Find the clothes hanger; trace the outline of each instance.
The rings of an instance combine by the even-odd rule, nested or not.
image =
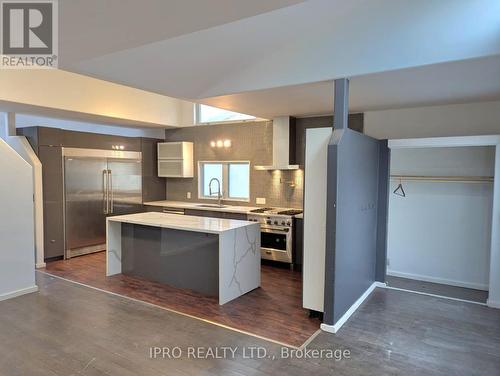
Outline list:
[[[395,194],[402,197],[406,197],[406,194],[402,185],[402,180],[400,179],[399,185],[397,187],[393,192]]]

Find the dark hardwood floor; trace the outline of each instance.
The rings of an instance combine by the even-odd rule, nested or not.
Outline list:
[[[364,376],[395,375],[414,376],[481,376],[500,375],[500,310],[479,305],[386,289],[376,289],[335,335],[321,331],[306,348],[310,350],[350,351],[349,358],[338,359],[321,356],[317,358],[283,357],[282,346],[148,305],[61,280],[42,273],[37,273],[37,282],[41,291],[0,302],[0,375],[59,376],[79,375],[86,376],[178,376],[243,376]],[[187,347],[218,348],[229,345],[237,350],[234,356],[219,358],[194,358],[187,355]],[[181,357],[151,359],[149,350],[153,346],[182,349]],[[243,356],[243,349],[253,346],[266,349],[269,357]]]
[[[268,265],[262,265],[262,287],[220,307],[216,298],[204,296],[190,290],[180,289],[136,277],[128,276],[122,274],[109,277],[105,276],[105,251],[68,260],[61,260],[48,263],[44,271],[51,274],[108,291],[130,297],[193,316],[294,346],[300,346],[319,328],[320,320],[308,318],[308,311],[302,308],[301,281],[301,273]]]
[[[486,303],[488,296],[488,291],[479,290],[441,284],[422,281],[398,277],[392,276],[386,276],[386,280],[387,286],[391,287],[404,289],[412,291],[437,295],[476,302],[482,303]]]

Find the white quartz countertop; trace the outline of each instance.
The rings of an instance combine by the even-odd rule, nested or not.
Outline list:
[[[259,224],[253,222],[240,220],[216,218],[193,216],[153,212],[147,212],[134,214],[117,216],[107,218],[108,221],[117,222],[121,222],[141,225],[174,229],[197,232],[220,234],[224,232],[247,226],[254,226]]]
[[[245,206],[241,206],[225,205],[224,207],[200,206],[203,205],[211,205],[201,203],[189,202],[175,201],[163,200],[165,201],[160,201],[144,202],[144,205],[151,206],[156,206],[180,209],[191,209],[198,210],[215,211],[237,213],[245,214],[249,213],[252,209],[257,209],[257,207]]]

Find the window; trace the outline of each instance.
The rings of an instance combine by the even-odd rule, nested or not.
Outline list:
[[[229,122],[249,120],[253,120],[257,118],[250,115],[243,114],[222,109],[206,105],[200,104],[196,104],[196,121],[199,125],[199,123]]]
[[[245,161],[225,162],[211,162],[199,162],[199,198],[210,199],[217,199],[218,185],[214,180],[212,183],[212,195],[210,195],[209,183],[214,178],[218,179],[221,185],[222,200],[247,201],[248,203],[250,196],[250,163]]]

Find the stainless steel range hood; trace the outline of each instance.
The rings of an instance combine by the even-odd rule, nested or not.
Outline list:
[[[288,116],[281,117],[273,118],[273,165],[255,166],[255,169],[260,170],[296,170],[301,167],[297,164],[290,164],[290,160],[294,158],[295,153],[295,127],[291,127],[292,123],[292,119]]]

